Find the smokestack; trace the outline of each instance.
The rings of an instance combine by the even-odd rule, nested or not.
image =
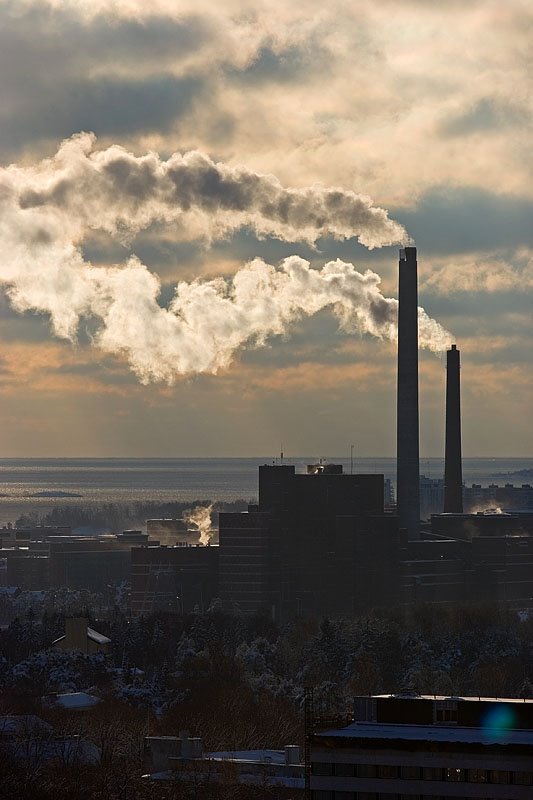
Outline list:
[[[418,302],[417,279],[417,252],[414,246],[400,250],[399,265],[398,349],[397,398],[397,502],[400,527],[406,529],[410,540],[419,538],[420,509],[419,464],[419,420],[418,397]]]
[[[444,513],[463,513],[462,489],[461,421],[460,408],[460,352],[454,343],[447,352],[446,408],[445,459],[445,480]]]

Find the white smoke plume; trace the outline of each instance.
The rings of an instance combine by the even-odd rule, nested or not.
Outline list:
[[[356,238],[369,249],[408,241],[405,229],[390,218],[384,209],[373,206],[370,198],[345,189],[316,187],[297,189],[285,189],[274,176],[255,173],[245,168],[216,163],[200,152],[175,153],[165,162],[155,153],[137,157],[117,145],[99,151],[94,149],[96,141],[95,135],[83,133],[64,141],[56,155],[31,169],[12,166],[1,175],[2,184],[15,195],[22,209],[46,209],[47,215],[61,219],[73,237],[82,235],[88,229],[99,229],[126,239],[155,222],[185,222],[191,231],[208,238],[225,236],[244,226],[250,227],[260,236],[268,235],[287,241],[307,241],[313,243],[321,236],[328,235],[338,238]]]
[[[168,308],[159,306],[160,280],[134,257],[121,267],[94,267],[83,259],[79,246],[88,228],[100,228],[119,236],[133,233],[161,218],[171,222],[183,213],[196,215],[205,233],[221,235],[243,224],[253,224],[257,231],[295,238],[318,236],[325,231],[344,236],[356,235],[370,245],[385,244],[404,234],[403,229],[356,195],[338,190],[284,190],[275,179],[219,165],[196,153],[162,162],[153,154],[138,159],[117,147],[92,153],[93,137],[81,135],[65,142],[55,158],[33,168],[13,166],[0,171],[0,235],[3,246],[0,280],[16,310],[49,314],[55,335],[75,340],[81,322],[87,318],[96,323],[95,344],[108,353],[124,355],[142,382],[172,381],[183,375],[214,373],[230,364],[241,347],[262,347],[270,336],[285,334],[295,321],[329,307],[338,319],[342,330],[392,340],[396,339],[397,300],[382,296],[379,276],[370,271],[359,273],[351,263],[331,261],[318,271],[297,255],[285,259],[278,268],[256,258],[230,278],[178,283]],[[439,352],[451,344],[451,335],[419,308],[420,346]]]
[[[209,544],[215,532],[212,522],[211,516],[213,504],[206,506],[196,506],[192,509],[188,510],[183,513],[183,517],[184,521],[192,525],[198,530],[200,543],[204,545]]]

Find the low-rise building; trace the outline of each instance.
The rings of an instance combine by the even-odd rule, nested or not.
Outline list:
[[[430,696],[400,694],[357,697],[354,703],[354,722],[346,727],[321,732],[312,736],[310,786],[313,800],[419,800],[447,798],[493,800],[530,800],[533,796],[533,700]]]
[[[288,745],[279,750],[273,749],[234,751],[204,752],[202,740],[198,738],[190,738],[187,731],[182,731],[179,736],[144,737],[144,768],[147,773],[146,777],[156,780],[181,781],[194,784],[198,786],[234,783],[274,789],[304,789],[304,765],[301,758],[300,747],[296,745]]]

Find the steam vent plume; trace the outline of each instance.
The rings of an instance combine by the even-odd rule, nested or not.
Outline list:
[[[419,449],[418,362],[418,301],[417,278],[417,252],[415,247],[407,247],[400,250],[399,265],[398,351],[397,392],[397,499],[399,522],[401,528],[406,529],[409,539],[419,539],[420,526]]]
[[[463,513],[462,489],[461,421],[460,402],[460,352],[454,343],[447,352],[446,406],[445,459],[445,480],[444,513]]]

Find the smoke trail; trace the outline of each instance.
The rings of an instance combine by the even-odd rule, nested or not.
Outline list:
[[[171,221],[183,213],[195,213],[204,234],[224,234],[241,224],[253,224],[258,231],[294,238],[316,237],[326,230],[336,235],[357,235],[361,241],[387,243],[392,235],[406,235],[381,209],[376,209],[352,193],[319,189],[286,190],[274,179],[215,164],[197,153],[163,162],[154,154],[138,159],[117,147],[92,154],[93,137],[82,135],[65,142],[55,158],[32,168],[11,167],[0,171],[0,237],[3,243],[0,279],[15,309],[49,314],[55,335],[75,340],[81,320],[89,318],[96,324],[94,343],[108,353],[124,355],[142,382],[173,381],[180,375],[214,373],[230,364],[241,347],[262,347],[270,336],[285,334],[296,321],[330,307],[342,330],[395,340],[398,301],[382,296],[379,276],[370,271],[359,273],[353,265],[335,260],[316,270],[298,256],[287,257],[278,268],[256,258],[230,278],[178,283],[169,307],[159,306],[160,280],[133,256],[123,267],[95,267],[83,260],[78,244],[89,227],[102,228],[117,235],[131,234],[159,219]],[[420,345],[439,352],[453,341],[444,329],[419,308]]]
[[[124,268],[79,267],[74,256],[48,283],[33,280],[13,284],[8,292],[17,310],[36,309],[50,313],[55,330],[59,335],[73,337],[81,316],[97,317],[102,321],[94,343],[109,353],[124,354],[141,380],[146,383],[152,380],[172,382],[180,375],[214,373],[230,364],[239,348],[263,346],[269,336],[285,334],[294,322],[330,306],[342,330],[395,341],[397,330],[397,300],[382,296],[379,276],[369,270],[362,274],[351,264],[339,261],[329,262],[320,270],[312,269],[307,261],[297,256],[286,258],[278,269],[256,258],[230,278],[178,283],[173,300],[168,308],[158,306],[159,280],[133,257]],[[419,309],[419,345],[437,352],[450,346],[452,338],[436,321],[429,318],[423,309]]]
[[[23,209],[44,208],[60,217],[75,237],[88,228],[104,230],[125,239],[155,222],[186,222],[188,228],[197,235],[219,238],[247,225],[261,236],[268,235],[287,241],[315,241],[323,234],[345,239],[355,237],[368,248],[407,242],[406,231],[400,224],[390,219],[384,209],[373,206],[370,198],[344,189],[315,187],[300,189],[285,189],[274,176],[258,174],[247,169],[216,163],[200,152],[176,153],[164,162],[155,152],[137,158],[118,145],[99,151],[94,151],[95,137],[91,134],[79,134],[63,142],[55,156],[32,169],[12,167],[5,171],[4,178]]]
[[[212,523],[211,516],[213,504],[206,506],[196,506],[192,509],[188,510],[183,513],[183,519],[194,526],[198,530],[200,543],[205,545],[209,544],[215,532]]]

